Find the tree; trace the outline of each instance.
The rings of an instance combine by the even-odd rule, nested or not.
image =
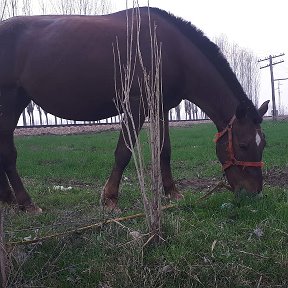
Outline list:
[[[22,11],[23,15],[31,15],[32,13],[31,0],[21,0],[23,1],[22,6]]]
[[[31,125],[34,126],[35,124],[33,111],[34,111],[35,104],[31,101],[28,105],[27,107],[27,111],[30,119],[30,127]]]
[[[258,58],[252,52],[241,47],[238,44],[229,42],[226,36],[222,35],[214,40],[219,47],[222,52],[229,62],[232,69],[236,75],[243,88],[249,99],[253,101],[256,106],[258,106],[259,93],[260,83],[260,76],[258,64]]]
[[[186,100],[184,100],[184,104],[185,110],[186,120],[192,120],[192,114],[191,116],[192,108],[192,103],[190,101]]]
[[[72,14],[89,15],[106,14],[111,11],[111,1],[109,0],[54,0],[50,0],[50,2],[52,9],[54,13],[63,14],[67,14],[71,15]],[[44,5],[43,0],[42,1],[42,8]]]
[[[8,7],[7,11],[8,9],[8,15],[9,17],[13,17],[17,15],[18,15],[19,2],[16,1],[18,0],[9,0],[8,2],[7,9]]]
[[[174,108],[176,115],[176,120],[179,121],[181,120],[181,102],[179,105]]]
[[[0,21],[2,21],[4,19],[5,15],[5,14],[7,7],[8,0],[3,0],[1,1],[0,2]]]

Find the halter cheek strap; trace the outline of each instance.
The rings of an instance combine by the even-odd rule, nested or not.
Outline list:
[[[226,128],[215,135],[214,142],[217,143],[222,136],[224,136],[227,132],[228,134],[228,145],[227,147],[228,159],[223,165],[222,163],[222,167],[224,171],[230,167],[235,166],[250,167],[258,167],[262,168],[265,164],[261,161],[259,162],[239,161],[235,158],[233,146],[233,136],[232,131],[233,123],[236,118],[237,117],[233,116]]]

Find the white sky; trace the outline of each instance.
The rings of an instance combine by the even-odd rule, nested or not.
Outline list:
[[[287,35],[288,21],[288,0],[196,0],[150,0],[150,7],[158,7],[170,12],[187,20],[202,30],[208,37],[212,38],[223,34],[227,36],[228,41],[237,43],[240,46],[253,52],[260,60],[270,55],[278,55],[285,52],[285,57],[276,58],[275,62],[282,59],[286,62],[274,66],[274,78],[288,78],[288,39]],[[260,71],[261,78],[260,103],[271,98],[270,72],[268,67]],[[288,111],[288,80],[280,82],[281,101],[285,103],[286,115]],[[112,0],[115,10],[121,10],[126,8],[126,0]],[[139,0],[139,6],[147,6],[147,0]],[[278,104],[278,90],[276,90],[276,108]],[[267,65],[269,61],[261,62],[261,66]],[[128,1],[128,5],[132,5],[132,0]],[[275,88],[278,88],[278,82],[275,82]]]

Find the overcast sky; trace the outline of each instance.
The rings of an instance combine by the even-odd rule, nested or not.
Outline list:
[[[229,41],[237,43],[242,47],[252,51],[260,60],[270,55],[278,55],[285,52],[285,57],[276,58],[275,62],[283,59],[285,62],[274,66],[274,74],[275,78],[288,78],[288,0],[212,0],[150,0],[150,7],[158,7],[168,11],[189,21],[203,31],[210,38],[225,34]],[[260,102],[271,98],[271,89],[269,68],[265,68],[260,70],[261,76],[261,81]],[[288,112],[288,80],[284,81],[280,81],[281,96],[283,102],[285,99],[286,113]],[[121,10],[126,8],[126,0],[112,0],[114,10]],[[147,0],[139,0],[140,6],[147,6]],[[261,63],[262,67],[268,64],[268,60]],[[276,101],[278,101],[278,92],[276,89]],[[277,80],[274,87],[278,87]],[[131,5],[131,0],[127,2]]]

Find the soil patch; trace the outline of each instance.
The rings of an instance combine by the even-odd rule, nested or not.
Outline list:
[[[194,188],[192,189],[196,192],[202,191],[206,191],[216,186],[220,180],[221,179],[211,178],[192,178],[188,179],[180,179],[176,181],[176,183],[177,187],[181,190],[189,188]],[[268,170],[263,173],[264,182],[264,186],[268,185],[273,187],[288,188],[288,167],[281,168],[277,167]]]
[[[188,179],[180,179],[176,181],[176,184],[179,189],[182,190],[189,188],[193,188],[193,190],[199,192],[199,191],[208,190],[212,187],[213,187],[217,185],[219,181],[219,179],[211,178],[213,179],[205,178],[192,178]]]
[[[288,167],[281,168],[277,167],[273,167],[273,168],[266,171],[263,176],[264,176],[264,183],[275,187],[288,188]]]
[[[22,136],[45,135],[61,135],[80,134],[84,134],[97,133],[105,131],[111,131],[120,130],[121,126],[117,123],[113,124],[101,123],[103,124],[81,125],[74,125],[68,126],[70,125],[58,126],[38,126],[40,127],[35,126],[30,128],[28,127],[23,128],[23,127],[16,128],[14,134],[16,136]],[[206,123],[210,123],[210,120],[198,120],[196,121],[173,121],[169,122],[169,127],[190,127],[194,124]],[[144,123],[144,128],[146,125]]]

